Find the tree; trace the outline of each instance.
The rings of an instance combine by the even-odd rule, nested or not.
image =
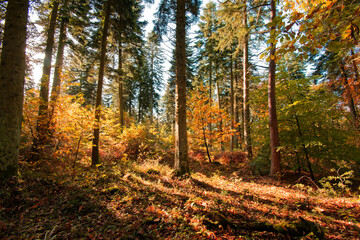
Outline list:
[[[49,100],[49,89],[51,66],[52,56],[54,41],[54,37],[58,12],[59,5],[59,1],[55,0],[53,3],[47,35],[45,54],[43,65],[43,73],[41,78],[40,87],[40,102],[38,114],[37,125],[36,130],[37,134],[33,140],[32,153],[31,160],[35,161],[39,160],[39,155],[44,145],[48,140],[49,128],[50,121],[49,116],[48,106]]]
[[[170,20],[169,10],[176,8],[175,14],[176,24],[176,48],[175,52],[176,56],[176,78],[175,101],[175,162],[174,166],[175,170],[175,175],[179,176],[191,173],[190,172],[188,158],[187,126],[186,119],[186,26],[187,22],[186,13],[186,9],[190,10],[193,16],[197,16],[199,9],[199,1],[196,0],[192,1],[176,1],[176,6],[171,6],[171,1],[163,0],[160,5],[158,13],[157,32],[162,33],[166,32],[166,27]]]
[[[271,163],[270,176],[275,176],[280,173],[281,169],[280,164],[280,151],[277,149],[280,145],[278,126],[277,120],[276,105],[275,85],[276,77],[276,72],[275,53],[276,49],[275,44],[275,35],[276,25],[275,21],[276,15],[276,9],[275,0],[271,0],[270,5],[271,5],[270,32],[271,30],[270,37],[270,49],[269,68],[268,91],[268,97],[269,119],[270,136],[271,156]]]
[[[9,1],[7,7],[4,30],[1,58],[0,67],[0,151],[0,178],[6,178],[12,176],[16,176],[18,171],[18,159],[22,118],[23,96],[25,76],[25,64],[26,33],[28,13],[29,0],[20,0],[18,1]]]
[[[250,129],[250,119],[249,96],[249,50],[248,43],[249,33],[247,20],[248,16],[247,11],[247,5],[246,0],[244,0],[243,19],[243,27],[245,31],[243,42],[243,102],[244,120],[243,118],[244,126],[244,138],[245,148],[248,158],[252,158],[253,152],[252,154],[252,149]]]
[[[101,109],[102,97],[102,93],[104,73],[106,60],[106,54],[107,42],[109,23],[111,11],[111,0],[107,0],[105,6],[105,12],[103,30],[101,41],[100,64],[98,79],[97,92],[96,96],[95,111],[95,120],[94,135],[92,143],[92,166],[96,166],[100,162],[99,157],[99,151],[100,119]]]

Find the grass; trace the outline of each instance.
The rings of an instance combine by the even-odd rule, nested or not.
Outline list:
[[[147,161],[139,163],[105,163],[97,168],[91,168],[85,164],[80,164],[73,169],[68,169],[60,164],[40,162],[36,164],[20,163],[22,175],[18,183],[10,181],[0,187],[0,239],[7,239],[224,239],[360,239],[360,196],[334,197],[288,182],[245,174],[242,167],[237,165],[201,162],[192,160],[190,165],[193,171],[189,179],[171,179],[171,168],[156,161]]]

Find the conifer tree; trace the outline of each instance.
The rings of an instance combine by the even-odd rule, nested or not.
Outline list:
[[[103,81],[106,61],[106,57],[107,43],[109,24],[111,12],[111,6],[112,0],[107,0],[105,4],[104,17],[104,23],[102,33],[101,43],[100,56],[100,65],[98,79],[96,98],[95,109],[95,120],[94,135],[92,143],[92,166],[95,166],[100,163],[99,154],[100,120],[102,97]]]
[[[156,29],[158,33],[163,34],[166,30],[167,25],[174,16],[176,21],[176,48],[175,52],[176,56],[176,78],[175,101],[175,175],[181,176],[190,173],[188,158],[187,127],[186,120],[186,26],[187,22],[186,13],[187,8],[191,12],[193,16],[197,16],[198,14],[200,2],[198,0],[190,1],[176,1],[176,5],[173,1],[162,0],[158,12]]]
[[[48,107],[49,101],[49,89],[51,68],[54,40],[57,18],[59,6],[59,0],[52,1],[52,7],[49,24],[47,31],[47,36],[45,54],[43,65],[43,71],[40,84],[40,102],[37,121],[37,125],[36,130],[37,134],[33,140],[32,153],[31,160],[35,161],[39,160],[39,154],[41,153],[42,149],[48,140],[49,128],[50,121],[49,116],[49,111]]]

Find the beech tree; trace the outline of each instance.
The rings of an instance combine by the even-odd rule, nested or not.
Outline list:
[[[18,161],[22,115],[23,99],[24,94],[25,68],[26,31],[27,27],[29,0],[19,0],[17,1],[9,1],[6,9],[6,13],[0,65],[0,153],[0,178],[6,178],[12,176],[16,176],[18,171]]]

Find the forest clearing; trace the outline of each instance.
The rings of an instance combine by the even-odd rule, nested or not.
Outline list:
[[[5,0],[0,2],[0,239],[297,239],[360,239],[360,2],[356,0],[203,0]]]

